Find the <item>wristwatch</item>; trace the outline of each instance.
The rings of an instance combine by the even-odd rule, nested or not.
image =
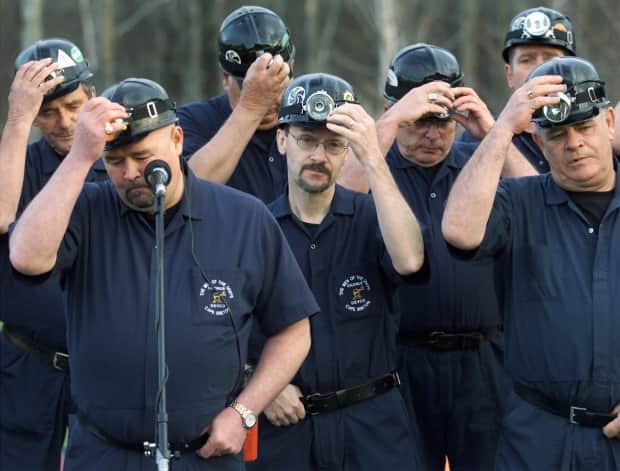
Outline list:
[[[257,422],[257,418],[255,414],[249,409],[245,406],[235,400],[228,406],[233,409],[238,413],[239,413],[242,419],[242,424],[245,429],[249,429],[253,427]]]

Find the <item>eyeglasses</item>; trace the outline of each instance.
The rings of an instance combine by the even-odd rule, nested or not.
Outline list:
[[[333,139],[321,140],[309,135],[305,135],[297,136],[290,132],[287,134],[291,135],[301,150],[315,152],[321,144],[323,145],[325,152],[331,155],[337,156],[342,154],[349,148],[349,144],[339,140]]]

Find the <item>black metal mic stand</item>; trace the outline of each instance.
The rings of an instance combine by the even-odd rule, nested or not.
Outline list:
[[[157,413],[157,430],[155,458],[158,471],[169,471],[170,452],[168,438],[168,417],[166,401],[166,383],[167,375],[165,343],[165,314],[164,291],[164,235],[165,191],[157,191],[155,195],[154,208],[155,221],[156,265],[155,308],[157,337],[157,358],[158,380]]]

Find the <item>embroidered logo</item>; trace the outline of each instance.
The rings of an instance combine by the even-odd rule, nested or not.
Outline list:
[[[345,309],[352,312],[361,312],[368,308],[371,302],[367,295],[371,288],[366,278],[360,275],[350,275],[344,280],[339,289],[339,296],[345,303]]]
[[[206,303],[202,309],[211,315],[222,316],[230,313],[229,302],[235,297],[231,288],[225,281],[214,279],[203,284],[200,289],[200,297],[204,297]]]

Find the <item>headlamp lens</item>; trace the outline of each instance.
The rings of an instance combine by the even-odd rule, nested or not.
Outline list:
[[[546,105],[543,108],[543,115],[549,122],[554,123],[560,123],[566,120],[570,114],[571,108],[571,99],[564,93],[559,92],[549,96],[556,96],[560,98],[560,102],[556,104]]]
[[[305,108],[309,117],[317,121],[325,121],[330,112],[335,108],[335,103],[331,96],[325,91],[321,90],[314,93],[306,100]]]
[[[528,34],[532,36],[538,37],[542,36],[550,30],[551,24],[550,18],[544,13],[539,11],[535,11],[527,15],[523,22],[523,30]]]

